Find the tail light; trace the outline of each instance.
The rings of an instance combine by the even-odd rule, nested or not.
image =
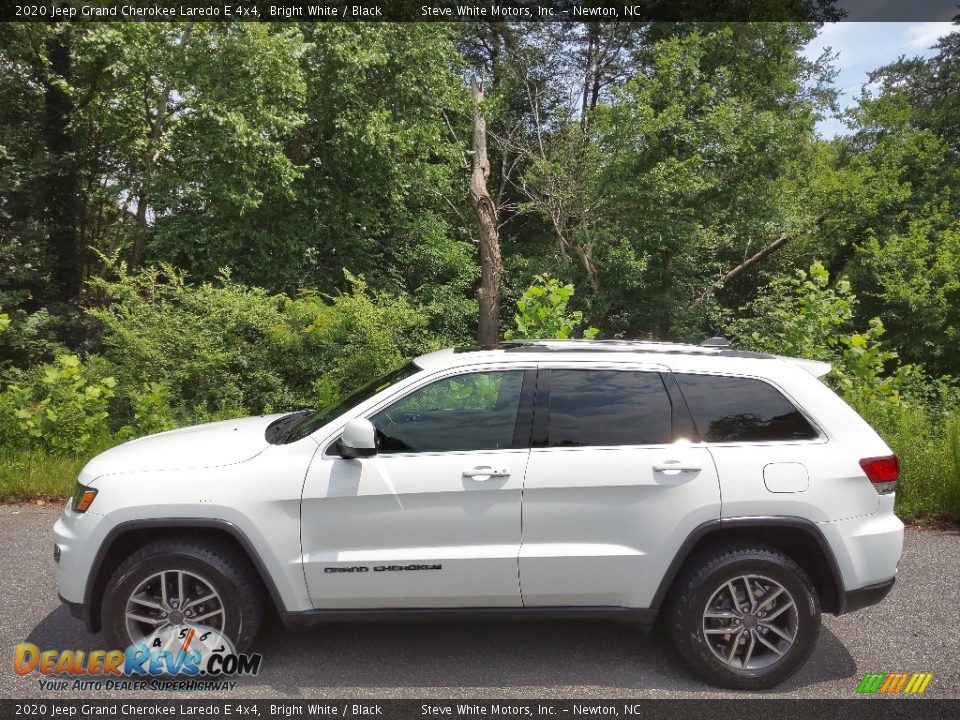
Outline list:
[[[895,455],[861,459],[859,463],[864,472],[878,493],[883,494],[894,492],[900,472],[899,461]]]

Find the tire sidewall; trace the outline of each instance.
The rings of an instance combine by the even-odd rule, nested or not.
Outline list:
[[[125,619],[126,605],[132,592],[147,578],[161,571],[172,571],[181,570],[193,573],[204,579],[220,596],[226,612],[226,621],[223,633],[235,643],[242,637],[243,623],[243,598],[231,578],[220,569],[203,559],[198,558],[186,552],[181,551],[141,559],[130,563],[130,567],[122,566],[114,579],[113,588],[108,591],[103,607],[103,624],[114,641],[123,649],[131,644],[126,627]]]
[[[715,684],[736,689],[765,689],[778,684],[792,675],[804,664],[816,645],[820,627],[820,609],[817,595],[802,571],[787,564],[758,554],[754,557],[738,556],[720,561],[698,577],[697,586],[689,596],[689,601],[679,612],[676,620],[680,625],[674,635],[681,653],[706,680]],[[781,584],[793,598],[797,608],[797,631],[794,643],[784,656],[770,667],[749,670],[734,669],[726,665],[713,654],[704,636],[702,618],[707,604],[717,590],[726,582],[740,576],[749,574],[765,576]]]

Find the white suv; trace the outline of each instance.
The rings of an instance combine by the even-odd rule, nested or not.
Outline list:
[[[54,533],[60,597],[93,633],[103,627],[120,648],[169,624],[195,623],[221,630],[243,650],[254,640],[265,604],[271,602],[287,625],[342,620],[458,616],[664,618],[681,658],[706,681],[729,688],[768,688],[801,667],[817,642],[821,610],[839,615],[881,601],[892,587],[902,549],[903,525],[893,512],[899,464],[889,448],[855,412],[818,380],[827,364],[732,350],[718,339],[700,346],[614,341],[526,341],[475,351],[447,350],[426,355],[325,410],[226,421],[158,434],[115,447],[88,463]]]

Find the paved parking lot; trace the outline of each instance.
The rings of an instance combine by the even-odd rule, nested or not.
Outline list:
[[[275,621],[265,626],[256,649],[265,656],[260,676],[243,680],[230,696],[249,698],[397,697],[492,698],[699,698],[735,695],[716,691],[689,677],[658,633],[647,634],[629,625],[594,622],[470,623],[381,625],[336,625],[289,633]],[[867,672],[922,671],[935,673],[925,696],[960,698],[960,529],[944,531],[909,530],[897,585],[882,605],[840,618],[826,616],[818,648],[803,671],[766,697],[851,698],[861,676]],[[0,545],[3,549],[3,581],[0,585],[0,658],[0,698],[43,697],[35,675],[20,677],[12,672],[13,647],[26,640],[44,649],[97,649],[102,638],[89,635],[57,601],[51,554],[51,528],[60,509],[29,506],[0,506]],[[193,697],[218,697],[211,691]],[[55,693],[58,698],[70,697],[71,693]]]

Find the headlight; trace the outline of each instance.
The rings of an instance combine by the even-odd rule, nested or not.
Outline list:
[[[97,494],[97,490],[83,485],[77,482],[72,496],[71,506],[73,511],[78,513],[82,513],[86,511],[92,503]]]

